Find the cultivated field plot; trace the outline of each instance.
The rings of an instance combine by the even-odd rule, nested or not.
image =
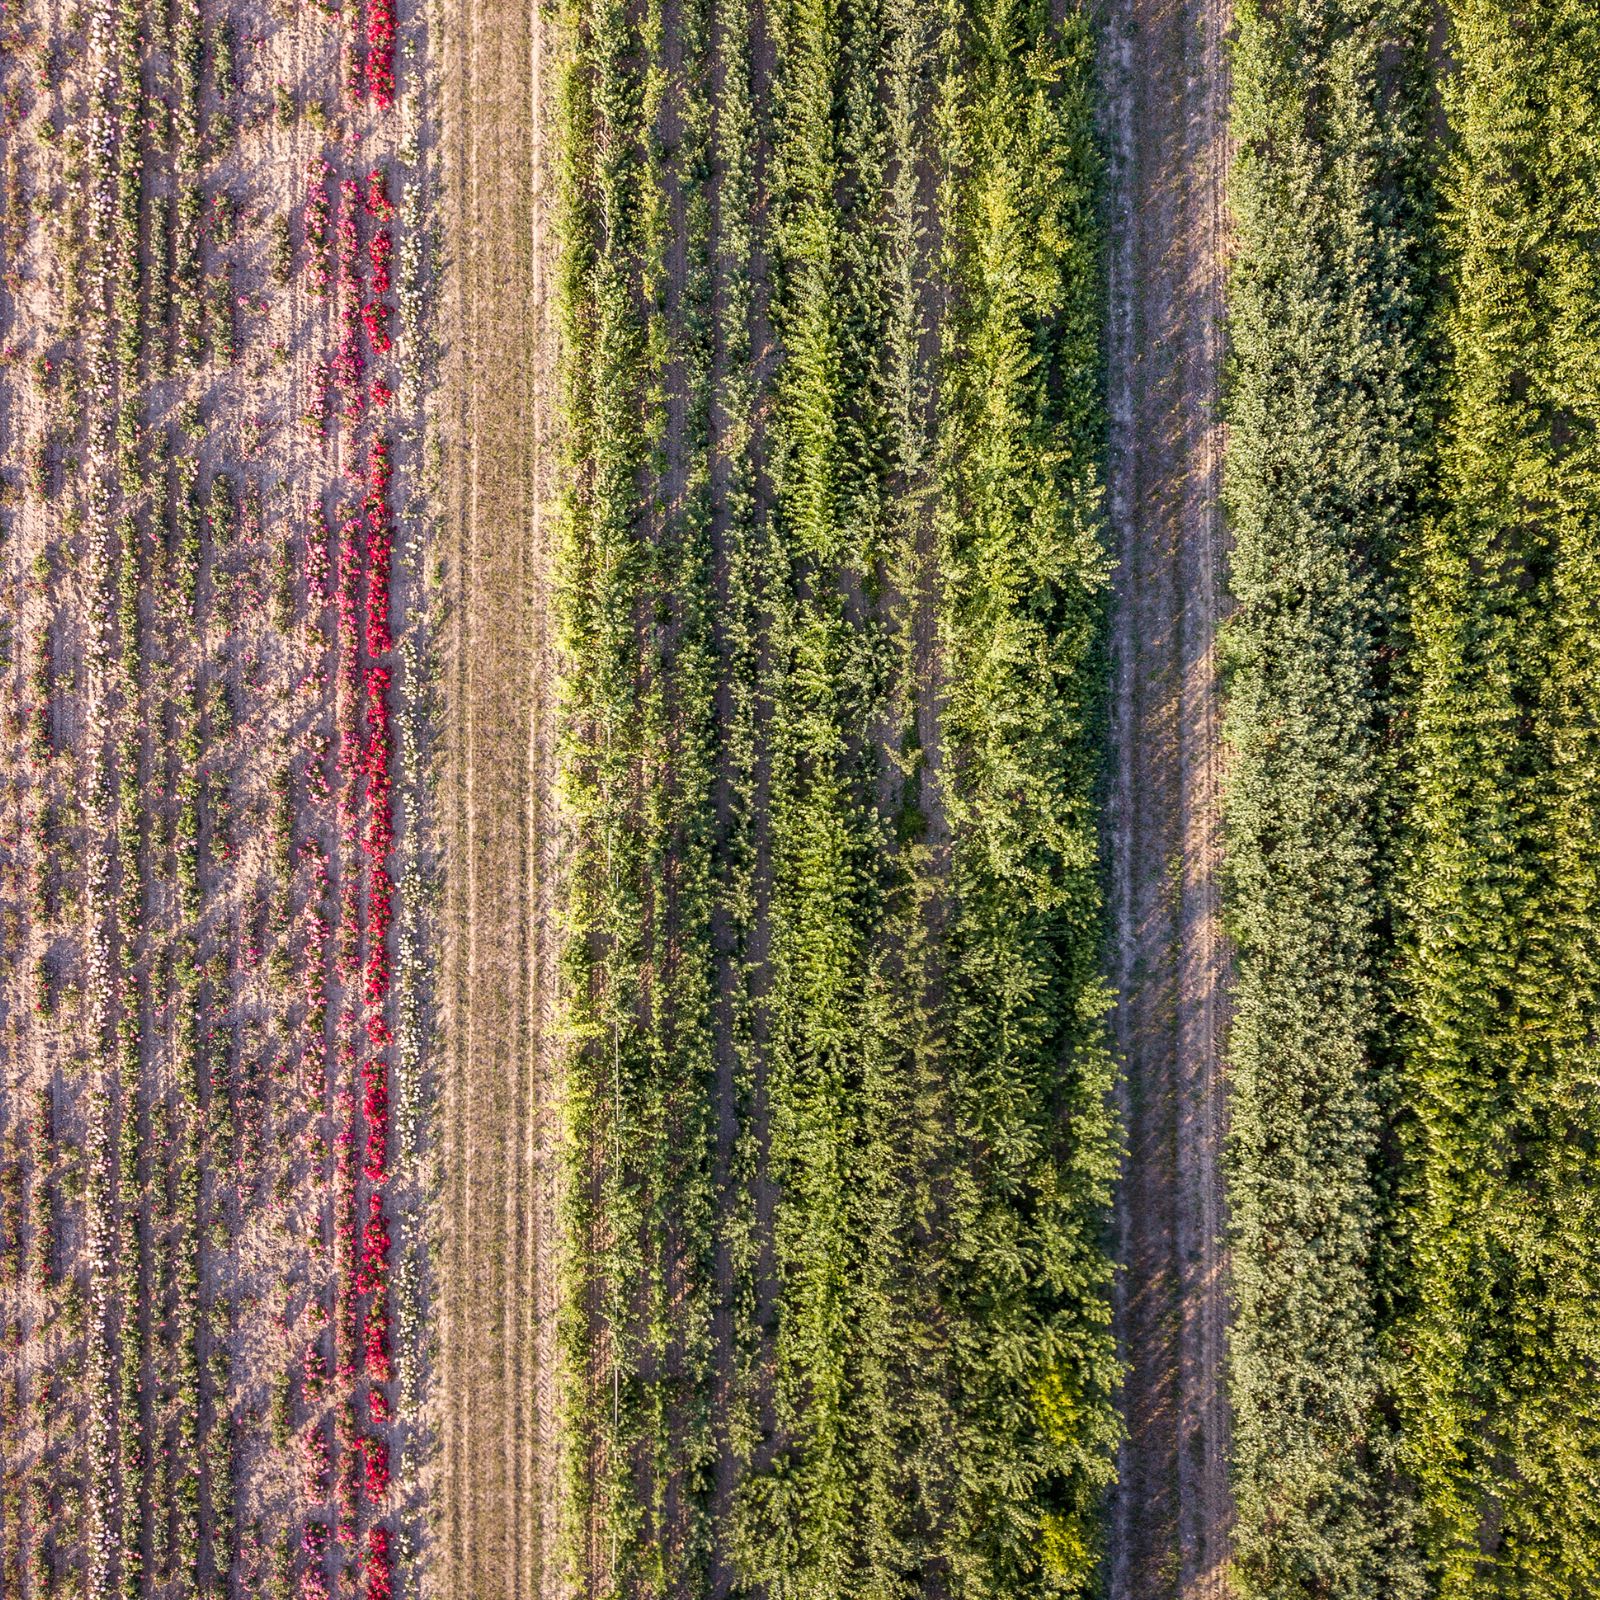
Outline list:
[[[3,364],[5,662],[0,1277],[5,1360],[0,1426],[0,1588],[7,1596],[387,1593],[422,1536],[414,1473],[424,1434],[427,1302],[422,1218],[433,862],[428,825],[430,601],[421,561],[430,519],[425,415],[432,386],[434,112],[423,27],[382,0],[344,9],[102,2],[7,5],[0,51],[4,111]]]
[[[0,0],[0,1600],[1587,1600],[1600,1595],[1600,961],[1600,250],[1600,15],[1589,0],[491,0]]]

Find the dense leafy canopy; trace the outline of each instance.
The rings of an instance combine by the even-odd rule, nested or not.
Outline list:
[[[1597,475],[1596,63],[1600,37],[1592,7],[1465,2],[1448,7],[1448,46],[1423,77],[1431,17],[1406,5],[1248,6],[1236,56],[1240,147],[1230,502],[1235,535],[1230,830],[1231,911],[1239,956],[1232,1185],[1237,1313],[1233,1342],[1241,1576],[1262,1595],[1579,1595],[1600,1584],[1595,1227],[1596,847],[1600,479]]]
[[[760,9],[725,0],[708,7],[579,7],[567,105],[567,428],[571,460],[563,597],[567,656],[566,804],[576,839],[570,895],[566,1342],[569,1563],[594,1592],[702,1592],[716,1580],[773,1596],[1093,1592],[1099,1498],[1117,1431],[1103,1219],[1115,1163],[1093,810],[1107,573],[1099,526],[1099,251],[1087,25],[1005,0],[946,10],[800,0]]]

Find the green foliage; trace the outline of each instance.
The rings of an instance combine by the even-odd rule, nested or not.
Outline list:
[[[705,121],[669,102],[664,12],[603,3],[578,8],[567,88],[566,261],[563,313],[571,351],[565,407],[571,467],[559,598],[569,670],[564,687],[563,799],[577,832],[564,968],[570,995],[568,1105],[573,1166],[567,1223],[580,1246],[567,1293],[567,1430],[572,1443],[567,1535],[570,1557],[601,1593],[701,1590],[707,1583],[713,1372],[708,1356],[714,1222],[712,1198],[715,962],[712,937],[713,715],[707,381],[709,324],[706,223],[684,180],[704,161]],[[707,70],[704,9],[675,11],[673,45],[692,81]],[[682,240],[689,270],[672,273],[667,254]]]
[[[1233,536],[1233,613],[1224,638],[1228,680],[1227,915],[1237,954],[1231,1073],[1230,1204],[1235,1315],[1230,1341],[1239,1576],[1248,1593],[1275,1597],[1399,1597],[1421,1593],[1409,1493],[1397,1477],[1383,1336],[1388,1319],[1386,1122],[1394,1109],[1386,949],[1393,888],[1394,703],[1387,660],[1397,639],[1395,562],[1414,530],[1416,495],[1426,467],[1426,419],[1419,399],[1426,189],[1421,147],[1423,14],[1407,0],[1241,6],[1234,55],[1235,128],[1241,149],[1232,189],[1240,243],[1231,289],[1230,450],[1225,491]]]
[[[1407,1458],[1418,1484],[1441,1597],[1580,1595],[1600,1590],[1600,1333],[1593,1302],[1600,1271],[1600,1213],[1593,1158],[1600,1129],[1600,971],[1595,933],[1600,894],[1600,679],[1593,668],[1600,639],[1600,257],[1595,253],[1594,196],[1600,189],[1600,21],[1591,7],[1555,0],[1513,8],[1496,0],[1463,0],[1449,8],[1454,63],[1444,99],[1454,137],[1445,168],[1444,241],[1450,261],[1441,332],[1450,363],[1442,403],[1438,496],[1412,562],[1415,699],[1413,802],[1406,835],[1403,933],[1406,1203],[1411,1295],[1396,1343],[1406,1357]]]
[[[765,12],[773,57],[762,67],[745,0],[700,8],[577,6],[563,115],[567,485],[560,600],[565,662],[563,801],[575,831],[568,932],[567,1226],[575,1251],[562,1299],[571,1576],[595,1593],[701,1592],[715,1577],[768,1596],[1089,1594],[1116,1425],[1104,1218],[1116,1157],[1103,1012],[1094,814],[1106,564],[1100,535],[1098,242],[1087,23],[1008,3],[948,11],[797,0]]]
[[[1119,1153],[1099,962],[1103,933],[1095,818],[1108,568],[1101,523],[1100,271],[1089,24],[1080,12],[1053,28],[1046,5],[999,0],[978,8],[944,138],[951,163],[948,248],[956,298],[944,339],[948,370],[939,525],[947,706],[945,803],[952,837],[945,1032],[957,1139],[951,1176],[951,1311],[958,1453],[948,1554],[953,1594],[1092,1594],[1099,1548],[1097,1513],[1120,1430],[1112,1402],[1117,1376],[1109,1309],[1111,1271],[1101,1240]]]
[[[883,183],[884,109],[872,91],[883,50],[882,20],[872,7],[799,0],[770,12],[780,89],[774,96],[774,323],[780,342],[773,452],[777,563],[770,647],[775,711],[769,734],[772,853],[772,966],[767,996],[771,1169],[781,1195],[773,1224],[779,1295],[774,1326],[776,1467],[746,1492],[745,1564],[751,1580],[775,1596],[852,1593],[862,1543],[883,1514],[868,1466],[870,1421],[857,1396],[874,1381],[865,1340],[876,1285],[869,1278],[858,1197],[879,1145],[867,1120],[869,1060],[882,1041],[869,1023],[867,991],[881,902],[886,830],[877,803],[878,754],[865,732],[883,723],[889,648],[868,591],[883,551],[885,451],[882,356],[884,259],[876,209]]]
[[[1599,333],[1591,205],[1600,175],[1593,13],[1558,1],[1529,8],[1467,0],[1450,8],[1440,219],[1428,215],[1420,64],[1430,18],[1404,5],[1244,9],[1236,58],[1240,264],[1234,281],[1230,493],[1239,609],[1230,627],[1230,916],[1239,954],[1231,1174],[1237,1314],[1232,1343],[1240,1574],[1253,1592],[1278,1596],[1546,1596],[1600,1588],[1600,1367],[1591,1296],[1600,1262],[1593,1167],[1600,976],[1592,951],[1600,881],[1600,690],[1593,669],[1600,613]]]

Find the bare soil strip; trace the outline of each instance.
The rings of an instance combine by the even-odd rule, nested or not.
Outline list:
[[[1225,1020],[1227,962],[1218,920],[1219,711],[1214,639],[1224,593],[1219,392],[1225,253],[1224,183],[1227,167],[1226,0],[1107,0],[1102,49],[1110,153],[1109,500],[1117,558],[1110,811],[1112,971],[1120,997],[1114,1021],[1125,1062],[1129,1155],[1117,1202],[1119,1337],[1127,1366],[1126,1427],[1111,1527],[1111,1600],[1217,1600],[1226,1595],[1229,1524],[1225,1374],[1227,1282],[1220,1162],[1225,1117],[1220,1049]]]
[[[550,1044],[555,952],[552,866],[555,844],[549,616],[553,329],[549,266],[551,183],[541,124],[555,113],[541,12],[458,2],[445,20],[445,137],[457,157],[446,200],[450,403],[446,433],[451,614],[446,628],[448,760],[442,805],[449,860],[444,968],[447,1048],[443,1196],[442,1343],[439,1595],[463,1600],[560,1592],[551,1546],[555,1506],[553,1201],[556,1098]]]

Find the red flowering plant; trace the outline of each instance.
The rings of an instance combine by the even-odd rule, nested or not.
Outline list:
[[[325,292],[329,283],[328,252],[330,217],[330,198],[327,181],[332,169],[328,160],[318,157],[310,163],[304,218],[304,231],[308,265],[313,291],[320,294]]]
[[[391,348],[392,340],[385,324],[390,308],[381,301],[374,300],[368,302],[362,307],[361,316],[372,349],[379,354],[387,353]]]
[[[368,216],[380,222],[392,220],[396,210],[387,192],[387,174],[384,168],[378,167],[370,170],[366,181],[365,209]]]
[[[393,1600],[392,1571],[388,1530],[380,1525],[375,1525],[368,1531],[365,1568],[366,1588],[366,1600]]]
[[[389,228],[379,228],[368,241],[368,257],[372,272],[372,289],[374,294],[380,296],[389,292],[391,285],[391,273],[390,264],[393,253],[393,236]]]
[[[369,0],[367,15],[365,72],[368,91],[380,108],[387,109],[393,105],[395,92],[394,51],[396,24],[393,0]]]
[[[388,1536],[375,1522],[390,1485],[388,1447],[382,1431],[392,1417],[387,1389],[394,1375],[390,1341],[391,1234],[386,1202],[390,1151],[389,1052],[393,1042],[387,1014],[391,980],[388,944],[394,920],[392,750],[390,594],[393,528],[388,498],[393,469],[386,443],[373,441],[354,476],[363,489],[361,508],[340,514],[332,588],[337,791],[333,806],[340,860],[338,927],[319,934],[344,993],[337,1026],[334,1174],[333,1360],[329,1378],[338,1387],[337,1458],[327,1494],[339,1542],[372,1593],[390,1593]],[[341,280],[359,270],[359,255],[341,249]]]

